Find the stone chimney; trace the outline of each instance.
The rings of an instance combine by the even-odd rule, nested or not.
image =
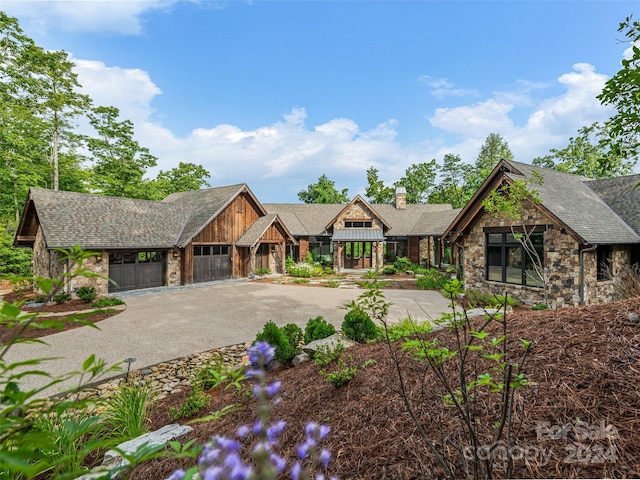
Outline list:
[[[395,196],[395,208],[399,210],[405,210],[406,208],[406,188],[404,187],[396,187]]]

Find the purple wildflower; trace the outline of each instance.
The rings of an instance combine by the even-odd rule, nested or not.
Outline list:
[[[283,472],[286,466],[286,462],[283,458],[278,455],[274,453],[273,452],[270,456],[270,460],[275,467],[278,472],[281,473]]]
[[[182,480],[184,479],[186,474],[184,470],[180,469],[177,469],[169,478],[169,480]]]
[[[265,368],[271,363],[275,356],[275,349],[266,342],[261,341],[254,344],[248,351],[249,359],[252,365],[260,367]]]
[[[325,470],[328,466],[329,462],[331,458],[331,453],[330,451],[326,449],[322,449],[321,453],[320,451],[319,459],[322,466]]]
[[[291,476],[292,480],[299,480],[301,473],[302,468],[299,462],[295,462],[291,469]]]

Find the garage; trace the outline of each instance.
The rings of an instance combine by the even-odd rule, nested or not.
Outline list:
[[[231,278],[231,265],[232,265],[230,253],[231,249],[229,245],[197,245],[193,247],[193,257],[194,261],[193,272],[193,279],[194,283],[198,283],[216,280],[228,279]]]
[[[154,251],[141,251],[137,252],[118,252],[109,254],[109,277],[111,281],[108,288],[109,292],[116,292],[135,289],[155,287],[164,285],[164,260],[165,256],[164,252]]]

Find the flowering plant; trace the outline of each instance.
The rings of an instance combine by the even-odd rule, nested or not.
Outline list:
[[[257,420],[251,427],[244,425],[237,430],[237,438],[242,439],[251,434],[257,439],[250,454],[252,462],[244,462],[241,456],[242,447],[240,441],[215,435],[204,447],[197,466],[186,471],[180,470],[173,473],[169,480],[193,479],[197,473],[203,480],[271,480],[288,471],[291,480],[324,480],[325,475],[313,471],[319,468],[326,470],[330,461],[331,455],[330,451],[320,447],[320,442],[326,438],[330,430],[330,426],[311,423],[306,424],[304,443],[297,447],[297,459],[288,465],[286,460],[280,456],[278,449],[278,436],[285,430],[286,422],[282,421],[271,422],[269,417],[274,403],[278,403],[278,394],[282,384],[278,381],[267,384],[267,374],[275,355],[275,349],[266,342],[257,342],[248,351],[251,366],[246,375],[256,380],[253,390],[253,395],[258,401]]]

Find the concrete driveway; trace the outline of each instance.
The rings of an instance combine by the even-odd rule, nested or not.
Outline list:
[[[280,326],[293,322],[304,329],[307,319],[321,315],[339,329],[345,313],[340,307],[358,297],[364,291],[360,289],[329,288],[236,281],[173,289],[160,288],[124,295],[127,306],[125,311],[99,323],[100,330],[89,327],[81,327],[42,338],[49,345],[27,344],[14,346],[8,353],[7,360],[11,362],[42,357],[58,357],[46,363],[46,370],[55,376],[79,369],[84,359],[93,354],[113,365],[128,357],[136,357],[133,368],[138,369],[191,354],[234,344],[252,341],[267,321],[271,320]],[[437,317],[448,309],[448,301],[438,292],[414,290],[384,290],[386,300],[393,302],[388,319],[392,322],[408,315],[420,321]],[[24,378],[24,388],[31,388],[44,384],[38,377]]]

